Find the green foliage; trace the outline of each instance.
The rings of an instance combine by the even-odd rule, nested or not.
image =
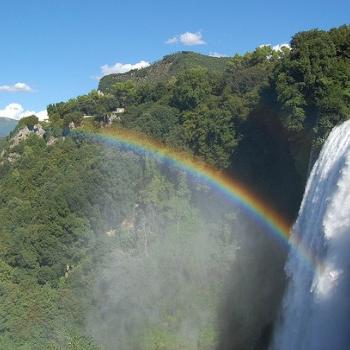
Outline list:
[[[245,170],[236,167],[232,162],[245,150],[257,144],[250,136],[261,129],[273,134],[272,125],[283,133],[288,142],[289,154],[294,158],[294,167],[298,170],[300,178],[304,179],[309,165],[308,157],[312,148],[315,155],[333,126],[348,118],[350,101],[349,37],[349,26],[343,26],[329,31],[313,30],[296,34],[291,43],[291,51],[287,47],[277,52],[269,46],[263,46],[244,55],[236,55],[231,58],[218,59],[189,52],[184,52],[170,55],[146,68],[123,74],[104,77],[98,86],[104,93],[93,91],[87,95],[49,106],[48,111],[50,117],[52,134],[57,136],[57,131],[73,121],[77,125],[91,122],[80,118],[84,115],[90,115],[102,126],[111,125],[113,112],[118,108],[124,108],[125,112],[114,117],[112,127],[122,127],[144,133],[164,143],[190,152],[221,169],[233,168],[236,175],[246,177]],[[244,168],[251,169],[256,162],[250,154]],[[258,158],[265,159],[270,152],[257,154]],[[259,149],[270,148],[268,143]],[[272,157],[279,157],[277,149]],[[273,147],[285,147],[281,144]]]
[[[122,125],[126,128],[136,130],[161,141],[165,141],[169,139],[174,132],[179,123],[179,113],[177,109],[167,106],[159,104],[143,104],[134,109],[130,109],[123,118]]]
[[[106,113],[114,108],[110,101],[110,97],[99,94],[98,92],[93,90],[87,95],[80,96],[76,98],[70,100],[65,103],[62,102],[54,104],[49,105],[47,109],[50,121],[53,126],[60,127],[66,126],[72,121],[75,123],[80,124],[82,120],[83,115],[102,117],[104,117]]]
[[[349,26],[343,26],[329,31],[313,30],[296,34],[291,43],[291,49],[286,48],[276,51],[269,46],[262,46],[251,52],[229,58],[219,59],[189,52],[178,53],[170,55],[146,68],[123,74],[106,76],[101,81],[99,87],[105,94],[95,92],[69,101],[65,104],[59,103],[48,108],[52,125],[63,126],[73,110],[93,115],[96,121],[105,126],[111,124],[110,114],[117,108],[125,107],[125,113],[121,113],[114,119],[112,127],[122,127],[144,133],[171,146],[188,151],[221,169],[232,169],[237,176],[247,178],[246,171],[253,172],[257,157],[264,160],[275,146],[273,157],[279,158],[278,147],[285,149],[283,137],[287,140],[287,150],[283,151],[284,157],[292,157],[293,166],[302,180],[294,179],[299,183],[304,182],[310,163],[309,154],[316,154],[333,126],[348,118],[350,111],[350,99]],[[257,142],[250,136],[262,129],[268,134],[263,144],[254,156]],[[247,159],[243,168],[236,166],[232,161],[244,155]],[[256,171],[254,183],[262,185],[257,174],[265,171],[262,161]],[[275,145],[274,131],[281,133],[281,140]],[[270,184],[265,190],[271,197]],[[247,156],[246,149],[254,149]]]
[[[181,110],[185,110],[192,109],[196,108],[210,93],[210,86],[208,78],[208,71],[201,69],[195,69],[187,70],[179,74],[177,78],[174,86],[174,90],[172,102],[173,105]]]
[[[155,102],[159,101],[160,99],[166,95],[167,91],[167,87],[165,83],[163,82],[159,82],[155,84],[145,83],[137,87],[137,93],[136,91],[137,96],[136,99],[139,104]]]
[[[238,141],[235,133],[235,129],[232,116],[230,112],[222,109],[211,109],[207,107],[191,112],[184,113],[184,123],[183,123],[186,139],[190,147],[194,152],[213,165],[220,165],[227,168],[230,164],[230,157]]]
[[[274,74],[276,83],[277,98],[283,110],[283,121],[288,128],[300,133],[304,128],[314,130],[317,137],[325,137],[324,133],[318,129],[323,123],[324,118],[334,120],[329,124],[331,126],[349,117],[349,93],[350,63],[346,55],[346,49],[343,51],[350,34],[350,27],[342,27],[329,32],[314,30],[297,34],[292,38],[290,55],[286,56],[277,67]]]
[[[96,273],[96,283],[92,290],[92,297],[96,302],[90,309],[90,321],[88,328],[99,344],[108,349],[118,348],[149,349],[167,348],[206,349],[215,347],[217,340],[217,331],[215,327],[215,314],[220,295],[220,288],[230,270],[235,243],[232,231],[222,235],[222,226],[218,225],[211,227],[192,203],[193,193],[188,187],[188,180],[185,174],[172,171],[169,175],[164,167],[159,168],[156,162],[151,159],[146,159],[144,169],[144,186],[139,193],[140,197],[132,219],[135,225],[126,229],[109,240],[110,251],[104,254],[104,258]]]
[[[228,168],[240,138],[241,126],[259,102],[261,88],[267,85],[274,65],[285,53],[277,53],[269,47],[257,48],[253,53],[232,58],[218,59],[192,53],[184,53],[167,56],[163,61],[143,70],[143,80],[139,82],[138,77],[141,72],[137,71],[122,76],[107,84],[102,80],[104,95],[95,92],[73,99],[64,104],[51,105],[48,109],[52,125],[61,126],[67,125],[67,117],[70,121],[72,111],[90,113],[94,116],[96,121],[104,125],[111,125],[110,115],[117,108],[125,108],[125,113],[119,114],[112,124],[142,132],[166,144],[189,151],[220,168]],[[162,64],[169,65],[169,71],[174,72],[163,79],[151,81],[147,78],[159,69]],[[118,75],[106,78],[115,79]]]
[[[106,92],[113,85],[117,82],[123,82],[131,80],[137,85],[163,83],[169,81],[183,71],[194,68],[201,68],[206,69],[212,73],[221,75],[223,72],[228,58],[224,57],[218,58],[208,56],[193,52],[184,51],[165,56],[162,60],[154,63],[150,66],[139,70],[133,70],[129,72],[121,74],[114,74],[108,75],[102,78],[99,83],[99,90]]]
[[[313,30],[296,34],[291,41],[291,49],[290,54],[283,57],[274,70],[273,87],[276,97],[276,104],[280,111],[280,119],[288,131],[293,154],[300,172],[305,177],[308,165],[302,154],[317,153],[332,128],[339,123],[349,118],[350,114],[350,60],[348,54],[350,31],[350,26],[343,26],[327,32],[320,30]]]
[[[142,70],[104,77],[100,82],[99,91],[48,106],[50,124],[45,126],[46,137],[31,136],[14,147],[2,140],[0,170],[0,297],[0,349],[41,350],[92,350],[99,349],[86,334],[84,315],[90,312],[100,321],[105,321],[106,312],[91,292],[96,285],[104,286],[110,282],[99,257],[110,257],[117,252],[118,262],[113,273],[135,277],[131,283],[135,290],[142,290],[145,276],[157,277],[171,271],[150,296],[126,294],[122,299],[126,302],[157,306],[157,321],[151,318],[141,320],[132,336],[127,339],[134,349],[210,349],[219,345],[215,326],[215,283],[225,283],[222,265],[229,271],[235,237],[232,229],[235,218],[221,217],[213,227],[205,221],[206,215],[193,207],[193,199],[198,193],[189,190],[184,174],[170,174],[168,169],[147,158],[143,158],[131,152],[104,148],[79,132],[80,126],[124,128],[141,132],[167,145],[190,152],[220,169],[225,169],[278,207],[287,216],[294,216],[299,203],[311,153],[316,154],[332,127],[350,116],[350,26],[343,26],[329,31],[313,30],[296,34],[291,43],[291,50],[274,51],[270,46],[259,47],[253,52],[228,58],[215,58],[188,52],[173,54]],[[229,343],[252,349],[263,348],[260,338],[268,333],[274,316],[263,313],[263,326],[251,321],[238,305],[227,324],[234,325],[236,338]],[[203,259],[211,271],[206,276],[194,256],[200,252],[188,251],[208,228],[218,236],[207,236],[211,244]],[[205,320],[196,331],[196,345],[181,332],[183,319],[192,324],[201,319],[202,309],[209,310]],[[31,130],[38,121],[34,115],[20,120],[15,131],[27,125]],[[240,300],[261,300],[243,292],[247,281],[242,281],[238,290]],[[112,339],[115,334],[113,315],[111,326],[102,332]],[[252,276],[262,286],[264,282],[259,266]],[[132,312],[126,316],[128,327],[135,326]],[[113,121],[110,117],[117,108],[126,108]],[[186,284],[180,294],[177,282],[185,280]],[[58,139],[50,147],[46,143],[52,136]],[[78,129],[71,132],[67,128],[72,121]],[[250,264],[250,256],[244,256],[242,261]],[[256,304],[252,303],[250,312],[257,312]],[[250,330],[241,338],[245,325]],[[172,303],[177,306],[171,310],[167,306]],[[115,285],[114,292],[123,291]],[[154,266],[153,255],[159,263]]]
[[[0,218],[2,222],[0,230],[0,270],[2,277],[0,285],[1,302],[0,313],[0,344],[7,349],[47,349],[51,343],[59,349],[95,349],[87,339],[70,337],[70,330],[77,330],[81,335],[81,311],[73,312],[78,302],[69,302],[71,293],[66,283],[69,276],[80,265],[94,245],[98,234],[121,222],[133,208],[136,198],[135,188],[142,173],[138,158],[115,151],[107,151],[79,135],[75,137],[57,141],[53,146],[47,146],[44,140],[34,135],[11,150],[17,152],[19,157],[14,164],[6,163],[0,166],[1,177],[0,182],[1,199],[0,204]],[[124,206],[113,206],[119,202]]]
[[[75,112],[71,112],[65,115],[63,121],[64,121],[63,125],[65,126],[69,126],[71,124],[69,123],[74,123],[75,126],[79,125],[81,123],[83,116],[83,114],[82,113],[78,111],[73,111]]]
[[[17,125],[16,129],[18,129],[22,128],[26,126],[30,129],[31,129],[35,126],[34,125],[38,124],[39,120],[38,119],[35,115],[30,115],[32,116],[25,117],[19,120],[18,124]]]

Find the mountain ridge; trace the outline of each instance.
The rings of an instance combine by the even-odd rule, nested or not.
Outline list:
[[[11,118],[3,117],[0,116],[0,138],[8,136],[10,132],[14,129],[18,122],[17,120]]]
[[[208,69],[209,72],[219,74],[223,74],[225,68],[225,64],[230,60],[230,57],[215,57],[190,51],[182,51],[167,55],[166,55],[161,59],[152,63],[150,66],[140,69],[135,69],[125,73],[120,73],[110,74],[102,77],[99,83],[98,89],[103,92],[109,89],[115,82],[124,82],[130,80],[138,84],[149,82],[156,83],[166,81],[177,75],[181,71],[186,69],[198,67]]]

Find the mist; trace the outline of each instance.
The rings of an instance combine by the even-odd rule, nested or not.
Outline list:
[[[265,349],[269,343],[272,327],[284,288],[284,278],[283,265],[286,252],[269,233],[238,207],[226,200],[208,186],[178,170],[173,170],[155,163],[151,166],[146,164],[144,171],[145,178],[131,212],[117,225],[113,222],[104,226],[109,228],[102,234],[108,248],[102,256],[97,256],[93,282],[89,291],[91,300],[85,316],[85,333],[105,350],[126,349]],[[117,202],[114,207],[119,211],[124,203]]]

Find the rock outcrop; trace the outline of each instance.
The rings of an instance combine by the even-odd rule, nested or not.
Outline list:
[[[42,124],[37,124],[30,128],[26,126],[22,128],[12,137],[10,142],[11,144],[11,148],[15,147],[16,146],[21,142],[27,139],[30,135],[34,134],[42,138],[44,137],[45,133],[45,131],[41,125]]]

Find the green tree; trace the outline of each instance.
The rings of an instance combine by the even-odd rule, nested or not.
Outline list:
[[[17,125],[16,129],[18,129],[22,128],[26,126],[30,129],[31,129],[35,126],[34,125],[38,124],[39,120],[36,115],[32,115],[30,116],[26,116],[28,117],[21,118]]]
[[[192,150],[198,155],[202,157],[211,164],[221,167],[227,167],[230,163],[230,159],[238,140],[236,136],[232,116],[229,112],[219,109],[209,109],[208,107],[204,107],[198,110],[186,112],[184,115],[184,121],[183,125],[186,139]]]
[[[173,93],[172,104],[181,110],[186,110],[195,108],[204,100],[206,96],[210,94],[211,89],[208,77],[208,70],[201,68],[193,68],[180,73],[176,80]]]
[[[112,85],[108,92],[112,95],[115,102],[118,106],[118,107],[122,107],[124,108],[135,102],[137,91],[135,84],[132,81],[128,80],[130,81],[122,82],[118,82]]]
[[[337,44],[331,39],[339,36],[335,32],[331,33],[319,30],[313,30],[295,35],[291,42],[291,53],[282,60],[275,72],[275,82],[277,98],[282,107],[284,124],[289,128],[297,132],[301,131],[305,128],[310,130],[319,128],[319,123],[324,124],[321,120],[325,118],[333,119],[331,125],[347,118],[349,113],[348,100],[350,68],[337,53]],[[337,38],[339,43],[344,39]],[[338,43],[340,50],[342,45]],[[319,133],[320,137],[324,136]]]

